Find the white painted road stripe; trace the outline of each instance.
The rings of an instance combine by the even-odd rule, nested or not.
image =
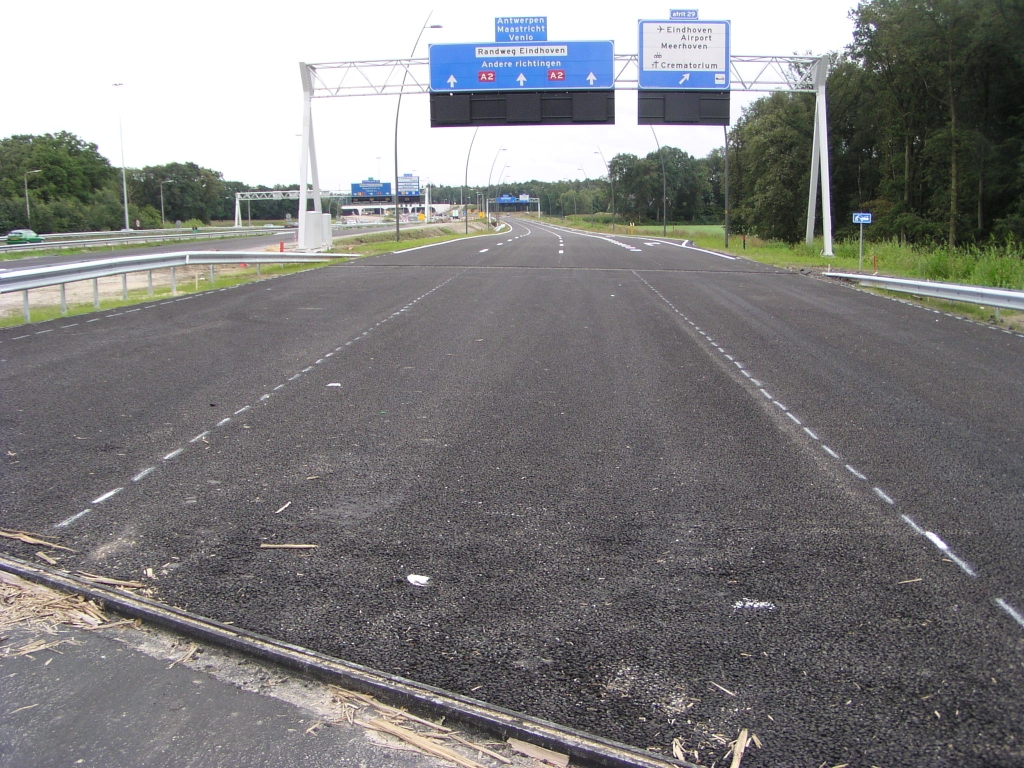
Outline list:
[[[154,471],[155,471],[155,467],[150,467],[143,470],[136,475],[132,478],[132,482],[139,482]]]
[[[124,488],[118,487],[102,495],[91,502],[94,505],[102,503],[115,495],[120,492]]]
[[[180,448],[171,452],[163,457],[163,461],[169,461],[175,458],[180,455],[184,452],[184,448]]]
[[[994,602],[1009,615],[1022,627],[1024,627],[1024,616],[1002,598],[996,598]]]
[[[84,510],[56,524],[54,527],[58,528],[62,528],[67,526],[85,515],[91,511],[91,507]]]

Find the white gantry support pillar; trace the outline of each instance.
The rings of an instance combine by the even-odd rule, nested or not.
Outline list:
[[[310,65],[299,63],[303,89],[303,126],[300,168],[298,222],[298,249],[303,250],[316,250],[328,245],[323,235],[321,192],[319,182],[312,122],[311,108],[313,85]],[[307,185],[311,171],[314,212],[307,212],[309,191]],[[315,222],[311,227],[309,222]]]
[[[823,254],[827,256],[833,256],[832,224],[829,147],[828,137],[826,88],[828,71],[830,61],[828,56],[821,56],[814,66],[814,83],[816,95],[809,195],[806,232],[806,243],[810,246],[813,242],[816,216],[818,181],[820,175],[822,192],[822,217],[824,241]]]
[[[241,221],[240,204],[240,200],[239,193],[235,192],[235,214],[234,227],[239,228],[242,226]]]

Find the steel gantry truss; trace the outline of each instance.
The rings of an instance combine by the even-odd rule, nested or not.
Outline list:
[[[244,201],[263,200],[300,200],[300,189],[294,190],[272,190],[239,192],[235,192],[235,216],[234,227],[238,228],[242,226],[241,208],[240,203]],[[346,200],[351,197],[350,193],[331,191],[320,191],[321,198]]]
[[[303,92],[303,139],[300,166],[299,247],[307,249],[320,248],[327,244],[319,240],[320,227],[306,228],[308,197],[312,194],[316,217],[322,215],[312,122],[312,99],[423,94],[430,93],[429,60],[425,58],[410,58],[324,63],[300,63]],[[832,256],[832,226],[826,100],[826,83],[830,60],[828,56],[734,56],[730,61],[731,90],[741,92],[775,92],[814,93],[816,99],[806,237],[807,243],[812,244],[816,220],[817,198],[819,179],[822,187],[822,214],[825,254]],[[615,54],[616,72],[614,86],[616,90],[638,90],[639,69],[638,54]],[[307,190],[308,181],[312,181],[312,190]]]

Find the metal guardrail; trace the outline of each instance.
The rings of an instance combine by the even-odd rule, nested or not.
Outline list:
[[[62,315],[67,313],[65,286],[69,283],[93,280],[93,306],[99,308],[98,279],[105,277],[122,275],[122,297],[127,300],[127,274],[137,272],[149,272],[148,290],[151,297],[153,292],[152,271],[163,269],[170,269],[172,293],[176,293],[175,268],[188,266],[209,265],[211,270],[210,281],[214,281],[213,266],[217,264],[233,264],[241,262],[258,265],[282,263],[319,263],[338,258],[333,256],[287,253],[262,252],[196,251],[133,256],[69,263],[22,269],[0,269],[0,294],[23,292],[23,314],[25,322],[30,322],[29,290],[55,286],[60,286],[60,303]]]
[[[196,232],[189,230],[148,230],[134,234],[117,232],[107,233],[56,233],[44,236],[44,242],[38,243],[0,244],[0,253],[101,246],[108,245],[144,244],[180,240],[198,240],[262,235],[278,235],[294,228],[276,227],[262,227],[260,228],[227,228],[207,229]],[[50,237],[67,238],[72,239],[45,239]]]
[[[861,285],[917,295],[1007,309],[1024,311],[1024,291],[1019,291],[978,286],[946,283],[850,273],[825,272],[824,276],[857,281]]]

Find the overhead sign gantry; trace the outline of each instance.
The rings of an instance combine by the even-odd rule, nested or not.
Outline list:
[[[314,98],[416,94],[431,94],[431,126],[453,126],[614,123],[614,90],[638,90],[638,124],[705,125],[730,125],[730,91],[813,93],[816,97],[806,240],[812,243],[820,179],[825,255],[833,255],[826,103],[826,84],[830,63],[829,56],[736,56],[731,51],[731,21],[700,22],[697,10],[672,10],[668,21],[639,21],[639,36],[638,54],[612,54],[612,82],[610,86],[594,68],[593,87],[577,85],[576,60],[571,47],[564,58],[549,61],[574,61],[573,67],[537,64],[514,73],[511,85],[500,75],[528,57],[510,56],[513,66],[481,66],[497,58],[477,55],[477,46],[492,50],[510,44],[562,46],[600,45],[602,41],[549,43],[547,17],[501,17],[495,20],[495,43],[466,44],[447,63],[460,68],[463,78],[454,70],[440,72],[442,48],[433,45],[431,59],[400,59],[300,64],[304,97],[303,146],[300,162],[301,213],[306,209],[306,186],[311,172],[314,209],[320,214],[319,186],[313,137],[311,105]],[[309,238],[303,233],[307,216],[300,215],[300,248],[322,248],[318,227],[311,226]],[[582,79],[588,82],[590,67]],[[530,76],[539,71],[544,77]]]

